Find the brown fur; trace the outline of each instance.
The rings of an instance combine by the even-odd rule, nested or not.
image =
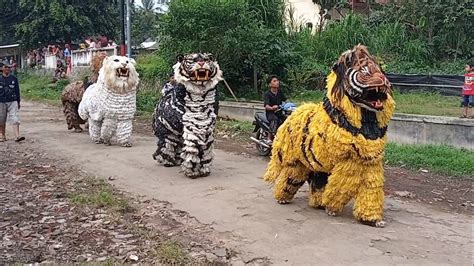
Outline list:
[[[62,92],[61,97],[63,108],[63,112],[66,118],[67,125],[69,130],[73,129],[77,132],[81,132],[83,130],[80,125],[85,124],[85,121],[81,119],[78,113],[78,108],[85,90],[88,88],[84,87],[97,82],[99,71],[102,66],[102,62],[106,55],[105,53],[97,53],[92,59],[91,64],[91,68],[92,72],[90,76],[83,81],[77,81],[73,82],[66,86]]]

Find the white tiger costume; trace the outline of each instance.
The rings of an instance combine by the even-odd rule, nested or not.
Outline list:
[[[178,84],[166,92],[156,107],[153,125],[155,134],[158,138],[158,147],[153,156],[157,161],[167,166],[181,165],[186,176],[191,178],[210,175],[211,169],[211,163],[213,159],[213,144],[214,140],[213,133],[216,121],[216,86],[222,78],[222,72],[211,54],[195,53],[178,57],[178,63],[174,65],[174,78]]]
[[[105,58],[102,67],[99,72],[98,81],[87,89],[79,106],[79,115],[84,120],[88,119],[90,138],[96,143],[103,143],[110,146],[112,138],[116,138],[118,143],[125,147],[131,147],[130,139],[132,134],[132,122],[136,109],[136,91],[139,81],[139,76],[134,67],[135,63],[133,59],[121,56],[111,56]]]

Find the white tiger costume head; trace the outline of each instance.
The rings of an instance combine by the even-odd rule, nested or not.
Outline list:
[[[213,88],[223,79],[221,70],[217,62],[210,53],[194,53],[190,54],[177,56],[178,62],[173,66],[174,70],[174,75],[176,82],[183,84],[189,90],[195,93],[200,94],[204,93]]]
[[[99,76],[98,80],[104,82],[107,88],[111,91],[116,93],[123,94],[136,90],[139,82],[139,75],[134,67],[136,63],[134,59],[121,56],[109,56],[104,59],[102,68],[100,69]]]

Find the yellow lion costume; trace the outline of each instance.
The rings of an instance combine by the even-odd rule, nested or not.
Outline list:
[[[355,199],[354,216],[361,222],[372,226],[383,227],[384,177],[383,160],[387,127],[395,107],[391,85],[374,59],[365,46],[357,45],[351,50],[347,51],[341,55],[327,78],[327,93],[323,103],[302,105],[288,118],[278,130],[273,146],[271,159],[264,177],[265,181],[274,183],[274,196],[280,204],[284,204],[291,201],[298,189],[308,180],[310,186],[309,205],[316,208],[325,208],[327,213],[333,216],[342,211],[343,207],[353,198]]]

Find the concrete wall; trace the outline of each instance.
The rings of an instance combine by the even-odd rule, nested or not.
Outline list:
[[[388,134],[389,140],[397,143],[414,144],[445,144],[460,148],[465,148],[470,150],[474,150],[474,120],[470,119],[461,119],[449,117],[415,115],[403,114],[395,114],[389,126]],[[220,101],[219,116],[244,121],[253,121],[254,114],[258,111],[264,111],[263,103],[241,103]]]

